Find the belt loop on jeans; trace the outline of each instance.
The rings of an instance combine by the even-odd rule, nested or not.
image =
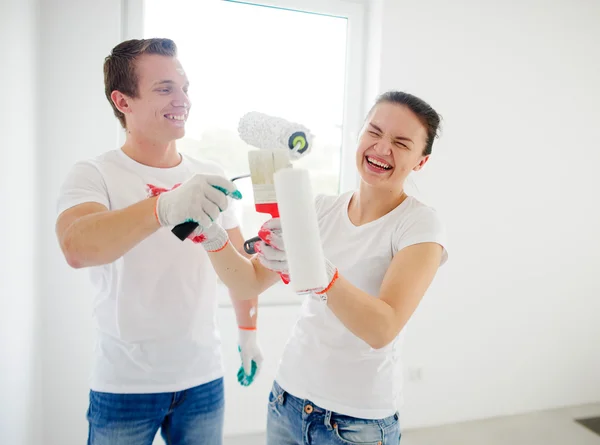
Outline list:
[[[333,428],[331,424],[331,419],[332,413],[330,410],[326,410],[324,418],[324,423],[328,430],[334,429]]]

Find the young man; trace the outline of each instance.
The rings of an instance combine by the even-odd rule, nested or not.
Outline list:
[[[89,268],[91,279],[96,288],[94,311],[98,337],[92,374],[89,408],[89,445],[151,445],[158,430],[169,445],[221,444],[224,407],[222,360],[216,322],[216,276],[207,255],[212,243],[203,232],[215,221],[225,228],[231,242],[242,252],[243,239],[229,196],[236,190],[235,185],[223,177],[223,171],[218,165],[189,158],[177,152],[176,140],[184,136],[186,122],[191,104],[187,94],[188,80],[178,59],[176,45],[168,38],[125,41],[115,47],[104,63],[105,92],[115,114],[126,132],[126,142],[121,148],[75,164],[62,186],[58,202],[57,237],[67,262],[74,268]],[[246,371],[260,367],[262,356],[256,341],[256,295],[232,295],[238,321],[242,361]],[[173,226],[191,219],[201,224],[196,232],[182,242],[170,232]]]

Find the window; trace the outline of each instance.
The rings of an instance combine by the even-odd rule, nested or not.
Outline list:
[[[228,178],[248,173],[247,150],[255,149],[238,138],[237,127],[239,120],[246,112],[257,111],[299,123],[309,128],[315,137],[311,152],[304,158],[294,161],[294,166],[310,170],[313,193],[337,194],[355,187],[356,179],[352,142],[360,126],[360,97],[362,8],[360,4],[339,0],[282,0],[251,2],[216,0],[131,0],[126,3],[125,38],[169,37],[175,41],[179,50],[179,57],[190,80],[191,113],[186,126],[186,137],[178,141],[178,148],[189,156],[216,161],[224,168]],[[244,197],[239,208],[243,234],[249,239],[269,216],[255,212],[251,181],[243,178],[236,183]],[[283,286],[276,286],[261,302],[295,302],[299,299]]]

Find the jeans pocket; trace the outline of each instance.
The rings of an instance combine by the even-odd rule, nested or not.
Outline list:
[[[383,430],[377,421],[372,422],[358,421],[356,422],[348,421],[338,422],[333,423],[334,433],[339,440],[343,443],[353,445],[383,445],[384,435]]]
[[[384,428],[384,440],[383,445],[399,445],[401,437],[401,433],[400,424],[397,422]]]
[[[274,382],[272,388],[272,389],[269,395],[269,405],[270,407],[274,407],[279,404],[279,405],[283,405],[285,392],[276,382]]]

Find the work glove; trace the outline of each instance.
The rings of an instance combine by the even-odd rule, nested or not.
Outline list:
[[[225,230],[217,224],[213,224],[221,212],[227,209],[229,203],[227,196],[231,196],[234,199],[241,199],[241,194],[232,182],[221,176],[197,174],[182,184],[177,184],[170,190],[147,184],[149,196],[158,196],[155,209],[155,215],[161,226],[173,226],[188,221],[195,221],[199,226],[187,237],[194,242],[202,244],[208,252],[213,252],[221,249],[228,243],[228,236]]]
[[[238,382],[243,386],[249,386],[258,376],[263,360],[263,356],[257,341],[257,333],[256,328],[239,328],[238,334],[238,349],[241,359],[241,365],[237,374]]]
[[[223,177],[215,175],[197,174],[185,182],[159,194],[156,204],[155,211],[156,217],[161,226],[174,226],[184,222],[194,221],[204,228],[208,228],[221,212],[226,210],[228,206],[227,196],[241,197],[234,183]]]

